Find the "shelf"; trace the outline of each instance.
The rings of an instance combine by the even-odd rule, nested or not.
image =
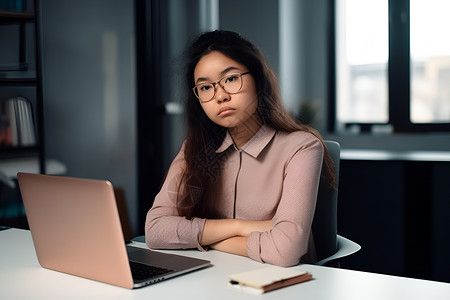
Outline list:
[[[40,162],[39,158],[35,157],[28,157],[26,158],[18,158],[0,161],[0,182],[14,189],[16,185],[17,172],[36,173],[40,173]],[[48,159],[45,161],[46,167],[46,174],[53,175],[63,175],[68,171],[64,163],[54,159]]]
[[[341,152],[341,160],[353,160],[376,161],[411,161],[434,162],[450,162],[450,151],[404,151],[382,150],[354,149],[343,149]]]
[[[0,10],[0,24],[17,23],[29,21],[34,21],[35,17],[34,13],[30,12],[20,12],[16,11]]]
[[[42,37],[41,24],[38,22],[41,2],[40,0],[15,1],[7,0],[0,7],[0,26],[4,27],[7,34],[3,34],[0,43],[9,43],[12,47],[4,47],[9,57],[18,57],[13,61],[2,59],[2,65],[0,65],[0,84],[1,102],[5,101],[11,116],[2,123],[15,122],[18,128],[17,133],[12,131],[10,135],[18,135],[18,139],[14,139],[14,143],[9,142],[9,136],[3,139],[0,149],[0,163],[2,164],[14,159],[33,159],[39,171],[45,173],[46,163],[44,149],[43,110],[42,71],[42,59],[40,51]],[[29,104],[22,102],[9,103],[8,101],[21,97],[25,97],[30,100]],[[31,137],[30,132],[34,132],[34,139],[28,139]],[[27,58],[35,57],[29,63]],[[31,109],[23,109],[30,105]],[[15,27],[9,30],[8,26]],[[14,46],[18,41],[18,47]]]
[[[21,157],[37,156],[39,152],[39,147],[37,146],[21,147],[22,146],[14,147],[10,146],[12,147],[0,147],[0,161],[6,159]]]
[[[37,84],[37,79],[35,78],[0,78],[0,86],[18,86],[29,85],[33,85]]]

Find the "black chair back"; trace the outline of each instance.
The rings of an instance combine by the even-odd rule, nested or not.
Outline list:
[[[336,253],[338,249],[337,240],[337,210],[338,192],[339,174],[340,152],[340,144],[334,141],[325,141],[325,144],[335,164],[336,188],[335,190],[328,184],[327,179],[322,176],[320,180],[316,207],[312,227],[312,231],[315,243],[318,260],[328,257]]]

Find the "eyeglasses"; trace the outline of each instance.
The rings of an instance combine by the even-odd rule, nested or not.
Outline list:
[[[244,73],[235,73],[227,75],[222,78],[218,81],[214,82],[201,83],[194,86],[192,89],[196,97],[202,102],[206,102],[210,101],[214,98],[216,91],[216,85],[219,84],[222,89],[229,94],[234,94],[238,93],[241,89],[243,83],[242,76],[250,73],[249,71]]]

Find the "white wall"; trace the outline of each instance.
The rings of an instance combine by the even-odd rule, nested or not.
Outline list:
[[[124,188],[132,229],[136,230],[136,221],[135,214],[137,209],[136,192],[136,124],[134,24],[134,2],[127,0],[82,0],[78,1],[42,0],[44,81],[44,100],[46,147],[47,157],[55,158],[66,164],[69,176],[104,179],[110,180],[114,186]]]

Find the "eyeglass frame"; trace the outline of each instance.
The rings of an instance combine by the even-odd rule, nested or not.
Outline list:
[[[248,72],[238,73],[234,73],[228,74],[224,76],[219,80],[214,82],[207,82],[196,84],[192,89],[193,92],[200,102],[205,103],[213,100],[215,96],[217,91],[216,86],[219,85],[226,93],[231,94],[236,94],[240,92],[242,88],[243,84],[243,81],[242,76],[251,73],[250,71],[246,71]],[[231,93],[225,90],[224,86],[223,86],[219,83],[225,78],[232,76],[233,75],[239,75],[239,76],[241,80],[241,85],[238,91]],[[206,84],[212,84],[214,89],[214,92],[212,97],[208,100],[201,100],[199,96],[197,95],[196,90],[197,87]]]

